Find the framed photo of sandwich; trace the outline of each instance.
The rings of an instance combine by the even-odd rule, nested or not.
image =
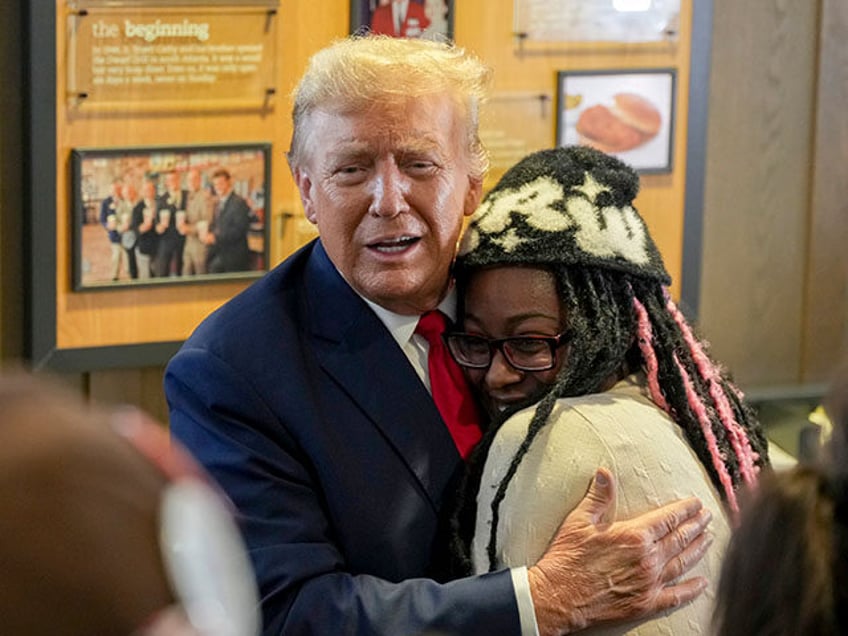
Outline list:
[[[453,24],[454,0],[351,0],[350,11],[350,33],[372,33],[399,37],[453,40]]]
[[[556,142],[558,146],[579,144],[591,146],[620,158],[641,173],[667,173],[672,171],[673,143],[674,136],[676,72],[672,68],[594,71],[558,71]]]
[[[267,270],[269,245],[265,211],[269,207],[270,143],[184,147],[82,148],[71,151],[73,216],[72,289],[80,291],[258,277]]]

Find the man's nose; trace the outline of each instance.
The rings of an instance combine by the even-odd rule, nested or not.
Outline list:
[[[486,385],[491,389],[497,389],[523,380],[524,373],[510,365],[501,351],[496,349],[493,353],[491,363],[486,372],[485,379]]]
[[[391,218],[409,210],[409,206],[406,199],[409,187],[409,180],[394,161],[390,160],[378,163],[375,175],[374,186],[371,205],[369,210],[372,215]]]

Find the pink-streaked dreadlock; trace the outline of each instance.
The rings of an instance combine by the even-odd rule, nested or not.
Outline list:
[[[767,442],[757,420],[724,370],[710,357],[706,343],[699,339],[668,293],[669,279],[658,251],[632,203],[638,189],[638,175],[619,160],[589,148],[568,147],[534,153],[509,170],[475,213],[461,247],[456,273],[460,291],[476,269],[506,265],[544,267],[553,273],[568,329],[573,335],[566,359],[551,390],[538,403],[527,432],[493,498],[490,542],[488,546],[490,564],[495,567],[499,506],[515,473],[539,431],[544,428],[558,399],[600,392],[610,378],[643,371],[651,400],[680,427],[734,516],[738,511],[737,490],[755,485],[759,470],[768,464]],[[515,411],[508,411],[495,421],[472,457],[464,496],[453,522],[455,558],[467,542],[467,521],[472,518],[473,498],[488,448],[500,424]]]
[[[699,394],[689,372],[677,353],[672,354],[674,363],[685,391],[687,404],[691,413],[695,416],[711,462],[720,483],[721,490],[731,510],[738,514],[736,490],[740,480],[733,477],[727,467],[726,460],[730,455],[726,448],[719,448],[719,440],[713,427],[720,423],[732,448],[732,456],[736,458],[741,481],[750,486],[754,485],[759,468],[756,463],[761,455],[754,450],[744,426],[740,423],[725,391],[727,380],[722,376],[720,367],[706,354],[703,344],[695,337],[690,326],[680,310],[666,292],[666,309],[678,326],[702,386],[708,387],[709,401]],[[634,297],[633,304],[637,317],[637,341],[643,357],[643,371],[647,374],[649,391],[653,401],[680,424],[678,413],[682,409],[670,407],[660,385],[657,359],[653,347],[651,320],[647,310],[638,299]],[[740,392],[732,389],[731,394],[738,399]],[[703,462],[703,454],[699,453]]]

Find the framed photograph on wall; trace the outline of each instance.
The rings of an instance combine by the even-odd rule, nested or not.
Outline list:
[[[592,146],[618,157],[642,173],[666,173],[672,171],[675,109],[675,87],[676,73],[673,68],[654,69],[593,71],[562,71],[558,73],[556,140],[557,146],[579,144]]]
[[[450,40],[453,38],[453,10],[454,0],[351,0],[350,19],[350,33],[372,33],[389,35],[395,37],[409,37]]]
[[[74,149],[71,155],[71,182],[73,207],[72,286],[75,292],[143,285],[183,284],[222,279],[258,277],[267,270],[269,255],[266,212],[270,207],[270,143],[189,147]]]

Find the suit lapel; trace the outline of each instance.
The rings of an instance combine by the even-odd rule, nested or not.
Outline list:
[[[456,447],[429,394],[404,354],[377,316],[340,276],[318,241],[307,266],[305,277],[314,348],[324,370],[338,382],[379,430],[416,476],[434,507],[438,510],[444,490],[454,473],[460,460]]]

